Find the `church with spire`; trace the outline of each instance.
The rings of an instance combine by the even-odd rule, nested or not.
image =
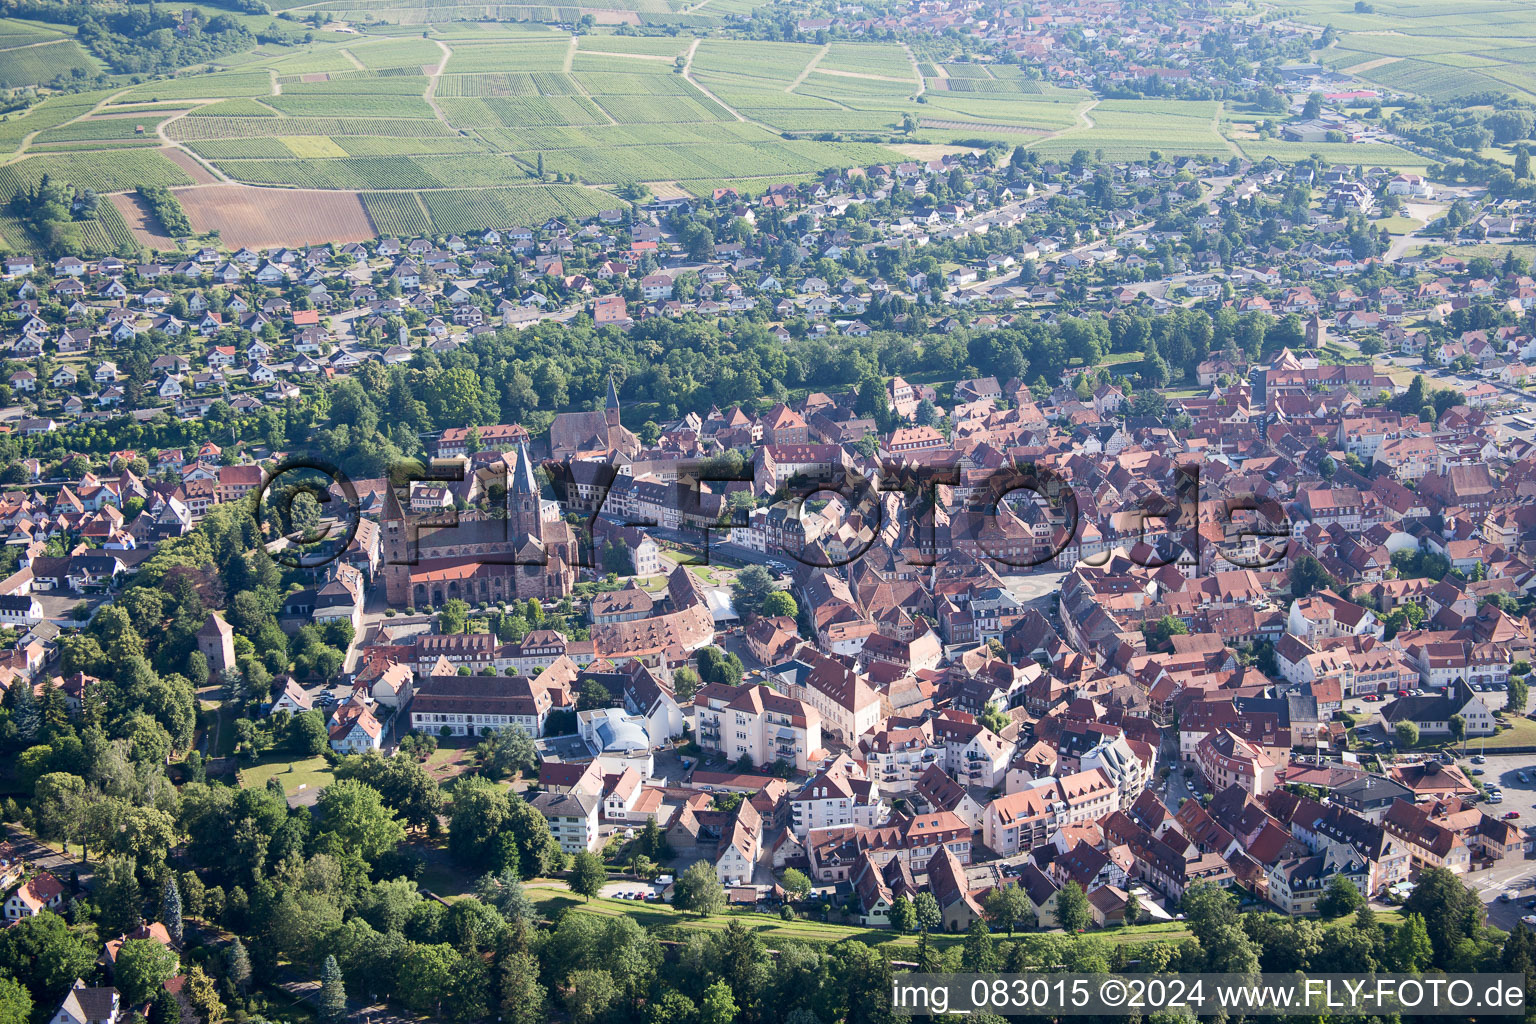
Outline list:
[[[620,417],[620,405],[616,386],[610,375],[606,407],[600,411],[565,412],[555,415],[550,428],[551,455],[558,462],[573,458],[601,458],[617,453],[631,458],[640,451],[639,439],[621,424]]]
[[[383,536],[385,593],[391,607],[436,607],[455,597],[473,603],[529,599],[557,600],[570,594],[576,580],[577,540],[570,526],[560,517],[558,505],[542,496],[527,443],[520,443],[508,476],[504,516],[474,511],[460,513],[457,524],[441,525],[441,519],[407,514],[391,488],[385,488],[381,530]]]

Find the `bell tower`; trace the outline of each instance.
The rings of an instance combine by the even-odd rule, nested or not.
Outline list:
[[[540,510],[541,498],[537,480],[533,472],[532,458],[525,442],[519,442],[517,460],[508,494],[509,512],[511,520],[511,533],[515,536],[531,535],[538,537],[542,535]]]
[[[610,373],[608,393],[605,410],[606,425],[611,431],[620,427],[620,406],[615,384]]]

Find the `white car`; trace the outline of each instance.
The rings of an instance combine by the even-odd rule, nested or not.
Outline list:
[[[1536,914],[1529,914],[1521,917],[1521,922],[1528,926],[1536,927]]]

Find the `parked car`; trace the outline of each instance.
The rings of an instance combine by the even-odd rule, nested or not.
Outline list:
[[[1481,776],[1486,774],[1485,769],[1475,767],[1471,769],[1470,774],[1474,776]]]
[[[1518,893],[1514,890],[1504,890],[1497,898],[1498,902],[1505,903],[1512,901]]]
[[[1529,914],[1522,917],[1521,922],[1528,926],[1536,926],[1536,914]]]
[[[1505,813],[1502,817],[1506,820],[1512,820],[1517,819],[1521,816],[1519,811],[1511,811]]]
[[[1486,757],[1480,754],[1475,756],[1470,760],[1477,765],[1481,765],[1486,763]]]

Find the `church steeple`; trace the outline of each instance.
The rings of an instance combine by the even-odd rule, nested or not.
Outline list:
[[[519,441],[517,461],[511,485],[511,492],[515,495],[533,495],[536,499],[539,494],[539,487],[533,474],[532,459],[525,441]]]
[[[616,387],[611,372],[609,378],[609,384],[605,410],[605,424],[611,430],[620,427],[620,405]]]
[[[517,464],[514,468],[509,486],[508,502],[512,532],[519,537],[528,534],[537,536],[542,532],[539,528],[541,499],[539,487],[533,472],[532,459],[526,443],[520,440],[517,455]]]

